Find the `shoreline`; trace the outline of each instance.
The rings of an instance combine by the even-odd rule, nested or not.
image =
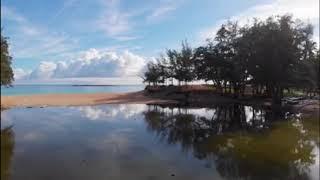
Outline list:
[[[11,108],[18,107],[35,107],[58,106],[74,106],[89,105],[112,104],[172,104],[177,103],[177,101],[147,96],[145,96],[143,91],[137,91],[139,92],[119,93],[90,93],[84,94],[86,93],[80,94],[48,94],[30,95],[8,96],[1,96],[1,109]]]
[[[145,104],[168,105],[180,105],[185,103],[184,96],[179,97],[176,93],[174,96],[155,93],[155,94],[146,93],[145,91],[136,91],[138,92],[120,93],[92,93],[60,94],[45,94],[29,95],[7,96],[1,96],[1,109],[5,109],[17,107],[24,107],[28,108],[54,106],[84,106],[108,104]],[[190,103],[189,105],[197,107],[197,106],[208,107],[213,104],[219,104],[238,103],[246,105],[251,105],[270,106],[270,102],[266,99],[248,98],[250,99],[233,99],[229,97],[224,97],[212,95],[209,96],[205,94],[200,95],[190,96]],[[290,106],[291,109],[296,112],[300,112],[307,115],[315,115],[319,117],[320,105],[319,100],[309,100],[300,101],[299,104]],[[197,99],[197,101],[191,100],[193,99]]]

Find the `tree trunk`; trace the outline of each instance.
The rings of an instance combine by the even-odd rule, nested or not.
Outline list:
[[[283,88],[279,86],[275,86],[277,87],[273,87],[272,98],[272,105],[273,107],[279,109],[277,108],[281,108],[282,104],[283,92]]]

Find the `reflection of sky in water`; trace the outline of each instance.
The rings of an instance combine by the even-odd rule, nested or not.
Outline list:
[[[125,119],[128,119],[143,112],[146,108],[146,105],[140,104],[135,104],[137,105],[132,104],[128,104],[128,105],[121,104],[122,105],[97,106],[89,106],[77,107],[73,108],[76,109],[80,111],[85,117],[91,120],[104,120],[102,121],[114,120],[116,116],[121,116]]]
[[[18,108],[5,111],[1,113],[1,128],[13,125],[15,144],[12,169],[14,169],[11,179],[91,179],[224,179],[220,169],[215,163],[216,155],[211,159],[199,159],[191,152],[182,152],[180,143],[169,144],[159,139],[158,135],[149,131],[145,113],[151,109],[147,105],[111,105],[68,107],[33,108],[29,109]],[[161,112],[176,114],[183,113],[211,119],[216,115],[216,109],[200,108],[196,109],[160,108]],[[310,174],[315,178],[319,177],[319,173],[315,170],[319,168],[319,160],[310,166]],[[246,122],[250,123],[253,118],[251,107],[244,107]],[[319,158],[319,148],[314,144],[313,154]],[[254,116],[260,116],[264,113],[258,110]],[[227,145],[235,146],[229,142]]]

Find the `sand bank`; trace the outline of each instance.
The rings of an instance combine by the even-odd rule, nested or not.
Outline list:
[[[151,97],[145,96],[141,90],[140,92],[122,93],[106,93],[84,94],[53,94],[37,95],[15,96],[1,96],[1,108],[22,107],[29,107],[50,106],[70,106],[87,105],[110,104],[151,104],[149,103],[156,104],[175,103],[175,101],[167,100]]]

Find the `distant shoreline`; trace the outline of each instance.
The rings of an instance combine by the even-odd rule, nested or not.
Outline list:
[[[144,86],[144,84],[13,84],[12,86],[14,87],[15,86]],[[2,86],[0,87],[5,88],[6,88],[8,87]]]
[[[82,85],[78,84],[80,85],[75,84],[70,86],[123,86],[121,85]]]

